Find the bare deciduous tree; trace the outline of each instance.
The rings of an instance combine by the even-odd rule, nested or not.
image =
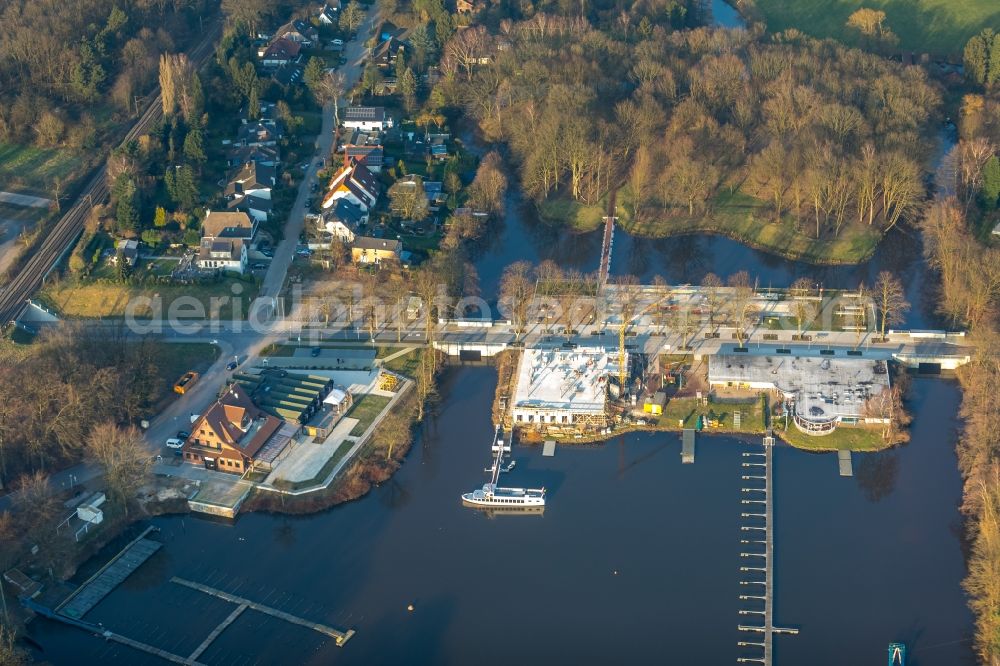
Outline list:
[[[873,298],[879,325],[880,337],[885,338],[888,325],[900,324],[904,321],[905,313],[910,309],[910,303],[906,300],[904,288],[899,280],[890,271],[882,271],[878,275],[872,291]]]
[[[145,481],[151,469],[151,457],[145,447],[142,433],[135,427],[120,428],[113,423],[107,422],[96,426],[91,432],[87,442],[88,453],[104,470],[106,483],[110,492],[118,499],[127,515],[129,502],[133,499],[137,490]]]

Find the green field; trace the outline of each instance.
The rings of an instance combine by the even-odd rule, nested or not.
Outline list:
[[[881,436],[880,431],[876,428],[844,426],[838,426],[830,435],[820,436],[812,436],[803,433],[790,423],[786,431],[780,428],[775,431],[776,435],[794,447],[807,450],[818,451],[848,450],[855,451],[875,451],[884,449],[890,446]]]
[[[360,437],[381,413],[391,399],[385,396],[370,394],[364,394],[357,399],[351,409],[344,417],[358,419],[358,422],[351,431],[350,435],[356,437]]]
[[[846,27],[847,18],[860,7],[882,10],[886,13],[886,24],[900,39],[900,48],[920,53],[927,52],[942,56],[960,55],[968,39],[986,27],[1000,28],[1000,4],[995,0],[793,0],[754,0],[757,8],[764,18],[770,31],[777,32],[792,28],[817,37],[831,37],[853,45],[861,45],[855,31]]]
[[[0,142],[0,190],[11,191],[31,190],[33,194],[50,197],[54,181],[57,177],[63,182],[64,188],[76,175],[82,164],[80,157],[68,149],[50,148],[44,149],[33,146]]]

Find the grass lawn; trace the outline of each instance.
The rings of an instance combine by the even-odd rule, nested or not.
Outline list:
[[[153,360],[157,365],[159,378],[161,379],[157,400],[157,410],[166,402],[174,398],[173,385],[185,372],[192,371],[203,373],[218,357],[219,351],[216,346],[205,343],[178,343],[156,342],[153,346]]]
[[[663,413],[658,420],[658,425],[678,429],[680,420],[684,419],[683,428],[696,428],[699,416],[712,414],[722,425],[713,428],[705,427],[703,432],[752,432],[756,433],[764,431],[764,418],[760,399],[750,403],[739,403],[709,402],[708,406],[699,405],[697,398],[675,398],[668,401]],[[742,412],[741,426],[737,430],[733,423],[733,413],[737,410]]]
[[[410,377],[415,377],[420,361],[420,355],[419,350],[415,349],[407,353],[402,355],[383,364],[383,368]],[[400,348],[379,348],[395,352],[400,350]],[[388,354],[382,355],[380,350],[380,358]]]
[[[170,317],[170,304],[175,303],[177,318],[201,318],[210,313],[211,298],[228,299],[220,302],[219,319],[232,317],[234,300],[239,298],[241,319],[246,317],[251,300],[257,294],[257,285],[228,277],[220,282],[202,285],[131,285],[118,283],[68,279],[48,284],[39,295],[41,301],[66,317],[92,318],[103,317],[123,317],[129,302],[137,298],[159,296],[162,302],[162,317]],[[150,307],[142,306],[135,309],[134,316],[138,318],[150,317]],[[236,297],[233,290],[237,285],[243,290]],[[189,297],[184,301],[179,301],[183,297]],[[198,303],[202,311],[197,311]]]
[[[577,232],[588,232],[599,228],[606,210],[606,205],[603,199],[597,205],[589,206],[564,198],[557,198],[544,201],[538,207],[539,217],[547,223],[565,225]]]
[[[763,16],[770,32],[779,32],[789,28],[795,28],[817,37],[831,37],[853,45],[860,45],[855,31],[846,27],[847,20],[851,13],[862,7],[881,10],[886,13],[886,24],[900,38],[900,48],[920,53],[929,52],[938,55],[960,55],[968,39],[986,27],[1000,27],[1000,5],[994,0],[794,0],[754,0],[757,8]]]
[[[782,439],[794,447],[806,450],[819,451],[847,450],[856,451],[875,451],[888,448],[889,444],[884,441],[878,428],[855,427],[840,425],[830,435],[820,436],[812,436],[804,434],[790,423],[787,430],[776,429],[775,433]]]
[[[344,416],[358,419],[358,422],[352,430],[350,436],[360,437],[364,433],[389,402],[391,398],[384,396],[369,394],[364,394],[356,400],[350,411]]]
[[[772,222],[763,202],[740,192],[733,194],[726,191],[716,197],[711,206],[712,212],[706,217],[667,216],[650,211],[643,212],[639,221],[620,218],[619,223],[629,233],[644,237],[664,237],[672,235],[709,232],[720,234],[757,248],[788,258],[818,264],[855,264],[871,257],[883,235],[877,231],[862,225],[845,225],[839,237],[832,239],[825,238],[818,240],[796,229],[792,222],[786,221],[779,224]],[[630,207],[631,192],[624,188],[619,193],[619,210]]]
[[[0,183],[4,183],[0,189],[11,191],[30,189],[36,194],[51,197],[52,184],[56,178],[60,178],[65,186],[77,175],[77,171],[83,166],[81,158],[70,150],[55,148],[39,148],[35,146],[0,142]]]

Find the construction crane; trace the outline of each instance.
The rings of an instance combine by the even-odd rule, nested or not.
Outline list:
[[[622,397],[624,397],[626,389],[626,382],[628,378],[628,357],[625,344],[627,331],[633,319],[640,317],[659,305],[665,297],[669,296],[669,291],[660,295],[645,307],[637,311],[639,292],[638,286],[630,276],[625,276],[618,286],[623,290],[623,294],[619,294],[619,300],[622,306],[621,313],[621,321],[619,327],[619,337],[618,381]]]

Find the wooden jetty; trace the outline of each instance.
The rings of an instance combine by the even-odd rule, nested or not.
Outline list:
[[[764,439],[764,453],[744,453],[744,457],[751,457],[755,462],[743,462],[743,468],[749,472],[742,477],[744,481],[763,481],[763,488],[751,487],[742,489],[749,496],[741,501],[745,506],[754,507],[753,512],[744,512],[741,517],[754,521],[754,525],[742,527],[744,532],[758,536],[763,532],[763,539],[744,539],[742,543],[763,546],[764,553],[754,552],[748,547],[740,556],[744,558],[763,558],[763,566],[741,566],[740,571],[755,575],[752,580],[742,581],[741,585],[755,586],[752,594],[741,594],[740,599],[744,601],[757,601],[763,603],[763,610],[739,610],[740,616],[760,616],[762,624],[738,625],[738,631],[761,634],[761,642],[739,641],[738,646],[761,648],[763,655],[759,657],[738,657],[738,663],[759,663],[772,666],[773,635],[778,634],[798,634],[798,629],[775,626],[773,620],[774,595],[773,590],[774,578],[773,569],[774,555],[772,458],[774,437],[770,433]]]
[[[838,450],[839,475],[843,477],[849,477],[853,476],[851,452],[846,450]]]
[[[215,636],[210,636],[199,649],[203,651],[240,613],[247,608],[272,616],[290,623],[305,627],[333,638],[338,646],[342,646],[355,634],[354,630],[341,631],[325,625],[308,620],[224,591],[192,581],[172,576],[171,582],[188,587],[244,607],[239,613],[234,612],[231,616],[218,627]]]
[[[162,547],[162,543],[146,538],[148,534],[158,528],[150,526],[140,536],[135,539],[56,607],[56,612],[69,618],[80,619],[95,606]]]
[[[682,463],[689,464],[695,462],[695,446],[696,430],[688,428],[683,430],[682,439],[682,450],[681,455]]]

